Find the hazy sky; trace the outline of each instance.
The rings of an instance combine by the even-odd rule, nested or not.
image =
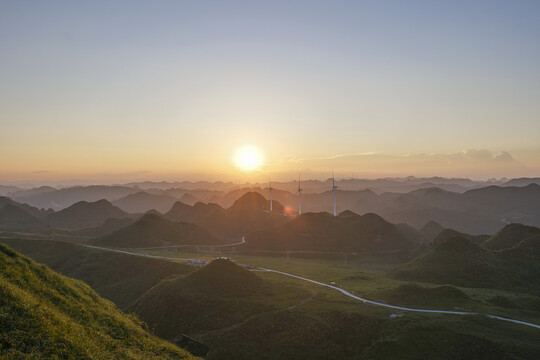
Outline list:
[[[259,174],[291,174],[299,170],[324,171],[333,167],[344,173],[369,176],[390,175],[434,175],[475,177],[540,175],[540,1],[172,1],[130,1],[0,1],[0,181],[75,177],[145,179],[206,176],[240,178],[231,158],[238,147],[248,144],[259,148],[266,158]]]

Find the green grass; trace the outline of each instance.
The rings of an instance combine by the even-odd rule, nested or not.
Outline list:
[[[3,243],[32,258],[36,261],[45,264],[61,274],[82,280],[87,283],[100,295],[112,301],[121,308],[125,309],[152,287],[165,278],[191,272],[196,268],[187,265],[163,260],[139,257],[123,254],[92,249],[76,244],[57,241],[13,239],[0,239],[0,243]]]
[[[20,255],[4,245],[0,245],[0,359],[171,359],[192,358],[189,354],[173,345],[149,334],[143,323],[134,316],[124,314],[110,302],[100,297],[87,285],[82,282],[59,275],[48,268]]]

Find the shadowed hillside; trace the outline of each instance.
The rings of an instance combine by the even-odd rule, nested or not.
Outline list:
[[[395,225],[374,214],[359,215],[349,211],[345,211],[336,217],[328,213],[305,213],[286,224],[274,229],[254,232],[247,237],[247,247],[252,250],[276,250],[285,251],[289,250],[296,251],[300,250],[307,251],[324,251],[328,252],[341,251],[355,252],[360,251],[390,251],[411,249],[420,244],[422,238],[422,234],[411,234],[411,229],[401,229]]]
[[[457,286],[495,288],[523,291],[529,293],[536,294],[540,293],[540,265],[535,258],[530,258],[522,249],[516,248],[506,251],[496,252],[484,249],[474,244],[466,238],[457,235],[437,245],[430,251],[397,268],[392,274],[395,278],[408,280],[447,284],[452,284]]]
[[[232,206],[226,209],[221,208],[218,204],[206,204],[198,203],[192,206],[178,202],[172,208],[165,216],[169,219],[176,221],[186,221],[193,222],[201,226],[215,234],[228,237],[240,237],[252,231],[271,228],[286,223],[290,219],[281,213],[283,207],[276,201],[273,202],[273,211],[269,212],[269,202],[263,196],[256,192],[247,192],[243,196],[236,200]]]
[[[80,201],[67,208],[51,214],[47,218],[48,224],[52,227],[63,228],[72,230],[100,226],[109,218],[124,218],[130,216],[126,212],[114,206],[107,200],[98,200],[100,201],[92,202]]]
[[[128,358],[133,359],[187,359],[192,358],[189,354],[167,342],[150,335],[145,326],[136,317],[122,313],[110,302],[101,298],[87,285],[82,282],[64,277],[52,271],[46,267],[18,254],[4,245],[0,245],[0,331],[0,357],[7,359],[21,359],[25,358],[40,359],[89,359],[93,358],[106,359]]]
[[[130,248],[155,247],[177,245],[217,245],[223,242],[212,235],[205,230],[195,224],[183,222],[176,222],[170,221],[157,214],[147,213],[137,221],[107,235],[92,241],[93,244],[103,246]]]
[[[509,249],[519,244],[523,240],[536,235],[540,235],[540,229],[535,227],[527,226],[520,224],[509,224],[502,229],[494,235],[485,241],[484,246],[489,249],[496,250]]]
[[[179,263],[94,249],[71,243],[56,241],[12,239],[0,239],[0,243],[5,244],[38,262],[45,264],[61,274],[81,280],[87,283],[100,295],[112,301],[121,309],[125,309],[152,287],[165,278],[170,276],[186,274],[193,271],[193,267]]]
[[[163,281],[149,291],[134,304],[130,309],[150,324],[156,326],[156,333],[166,338],[174,338],[181,334],[203,329],[207,331],[221,328],[235,323],[257,313],[271,309],[273,305],[264,305],[260,302],[272,293],[271,287],[255,274],[228,260],[218,258],[199,270],[187,276]]]

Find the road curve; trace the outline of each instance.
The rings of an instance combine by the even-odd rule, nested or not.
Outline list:
[[[472,312],[455,311],[445,310],[421,309],[397,306],[379,302],[359,297],[339,287],[327,284],[310,279],[276,270],[265,268],[259,268],[262,270],[279,274],[291,277],[326,287],[336,290],[347,296],[360,301],[378,306],[399,310],[406,311],[428,313],[453,314],[458,315],[482,315],[490,318],[507,321],[540,329],[540,325],[518,320],[503,317],[495,315]]]
[[[263,271],[276,273],[312,283],[321,286],[336,290],[349,297],[363,302],[378,306],[404,311],[428,313],[450,314],[459,315],[480,315],[499,320],[506,321],[535,328],[540,329],[540,325],[490,314],[486,314],[473,312],[469,312],[445,310],[423,309],[404,307],[382,303],[357,296],[341,288],[296,275],[276,270],[260,267],[259,269]],[[82,245],[89,248],[120,253],[131,255],[168,260],[178,260],[185,261],[194,259],[160,256],[114,249],[87,245]]]

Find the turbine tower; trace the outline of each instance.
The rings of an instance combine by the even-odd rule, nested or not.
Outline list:
[[[334,216],[337,216],[336,199],[336,191],[338,187],[335,185],[334,170],[332,170],[332,189],[334,201],[333,206],[334,204],[334,208],[333,210]]]
[[[300,173],[299,175],[298,187],[299,201],[299,209],[298,214],[301,215],[302,211],[302,206],[301,208],[302,202],[301,194],[302,190],[300,184]]]
[[[272,212],[272,207],[273,209],[272,202],[272,192],[273,188],[271,187],[270,178],[269,180],[269,188],[270,204],[270,212]]]

